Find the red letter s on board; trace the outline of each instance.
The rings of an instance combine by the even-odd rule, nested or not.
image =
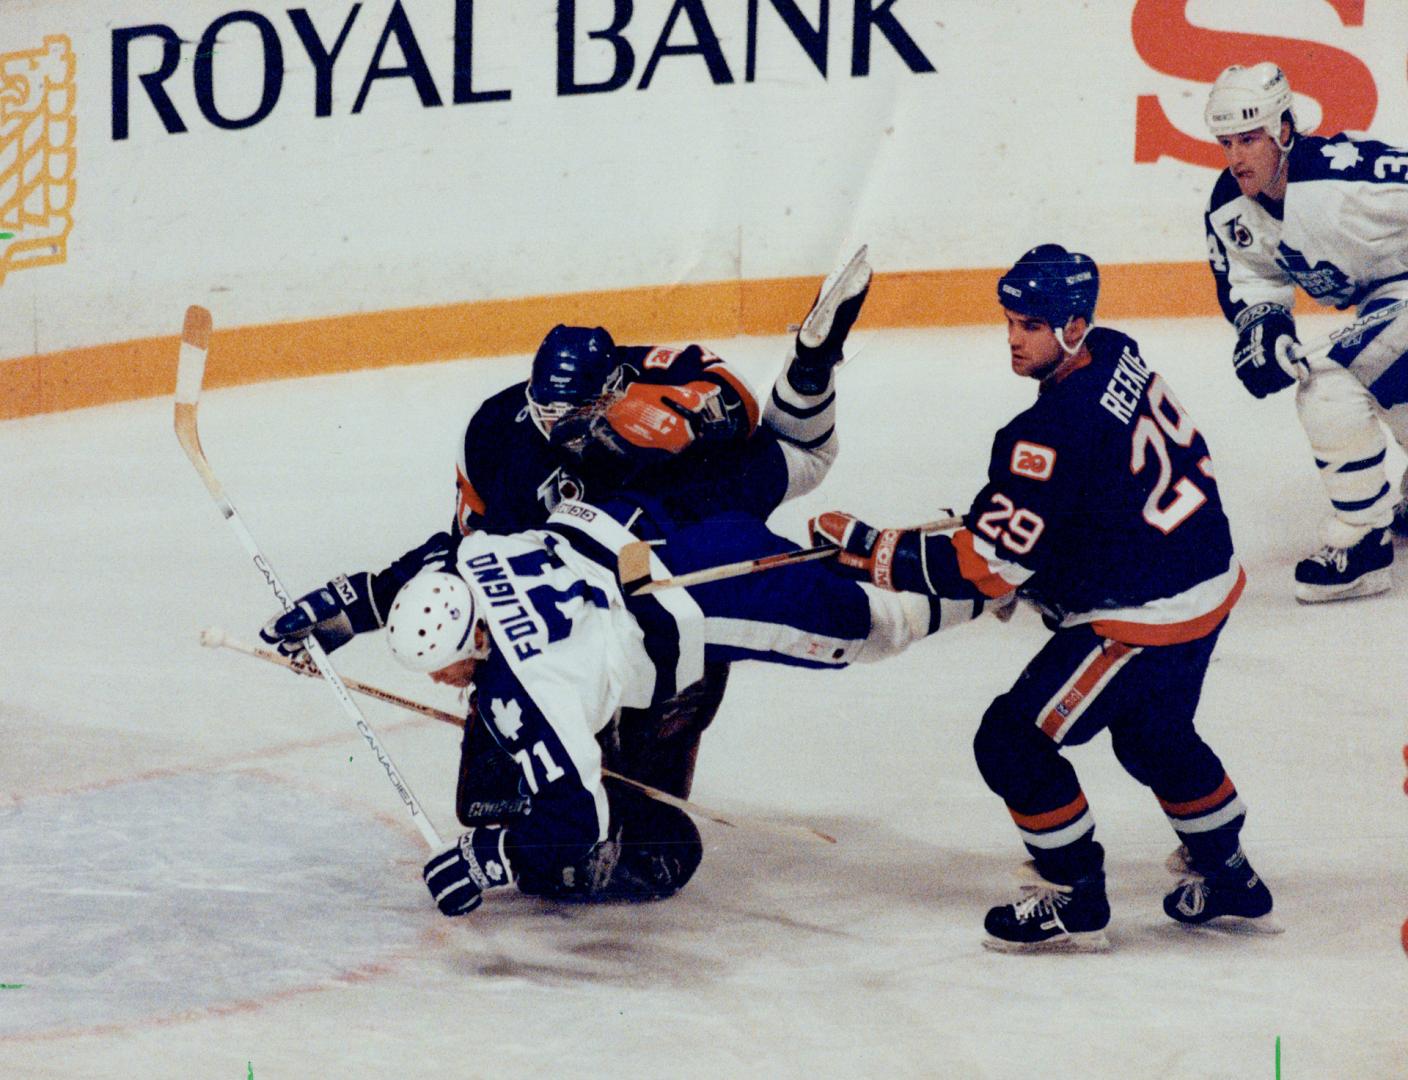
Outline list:
[[[1210,84],[1224,68],[1234,63],[1249,64],[1270,59],[1284,70],[1293,89],[1321,103],[1323,118],[1317,130],[1324,132],[1369,128],[1377,107],[1377,88],[1371,71],[1354,55],[1316,41],[1196,28],[1185,19],[1188,0],[1135,0],[1131,30],[1133,43],[1144,63],[1164,74]],[[1221,169],[1226,164],[1217,143],[1187,136],[1171,123],[1155,95],[1140,95],[1137,100],[1134,161],[1153,163],[1165,155],[1187,163]],[[1343,25],[1362,26],[1365,0],[1322,0],[1332,6]]]

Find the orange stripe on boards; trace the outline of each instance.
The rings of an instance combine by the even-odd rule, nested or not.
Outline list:
[[[483,301],[327,317],[255,326],[221,328],[218,300],[206,385],[213,387],[450,359],[530,353],[556,322],[607,326],[618,341],[637,342],[780,334],[803,318],[819,286],[820,276],[653,286],[620,290]],[[170,394],[174,387],[178,335],[164,336],[0,360],[0,420]],[[999,324],[995,285],[1000,269],[963,269],[879,273],[865,306],[860,329]],[[1202,262],[1165,264],[1113,264],[1102,269],[1100,318],[1214,316],[1218,314],[1210,273]],[[173,328],[186,300],[209,300],[199,295],[172,303]]]
[[[1058,809],[1040,814],[1030,815],[1021,814],[1009,807],[1009,813],[1018,827],[1030,831],[1043,831],[1059,827],[1071,823],[1087,810],[1088,804],[1082,791],[1073,801]]]

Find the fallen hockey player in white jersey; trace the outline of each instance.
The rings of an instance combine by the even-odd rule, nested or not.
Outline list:
[[[938,629],[969,621],[984,610],[983,599],[956,601],[884,591],[839,577],[810,562],[691,587],[625,596],[616,573],[620,550],[638,540],[653,542],[655,573],[664,576],[796,549],[754,517],[730,513],[684,524],[674,521],[651,496],[627,494],[596,504],[561,502],[543,528],[505,536],[476,532],[460,540],[442,532],[395,564],[407,579],[389,608],[385,628],[391,650],[404,664],[446,684],[473,688],[471,711],[521,770],[527,806],[500,824],[475,827],[425,865],[424,878],[438,906],[448,916],[472,912],[490,888],[515,884],[525,893],[563,898],[652,899],[671,895],[687,882],[703,855],[697,831],[685,814],[604,783],[598,735],[621,707],[650,708],[698,679],[706,663],[752,660],[829,670],[889,657]]]
[[[1287,78],[1275,64],[1263,62],[1250,67],[1230,66],[1214,82],[1205,117],[1230,166],[1217,179],[1205,218],[1209,257],[1222,310],[1239,332],[1233,367],[1248,390],[1259,399],[1298,382],[1297,408],[1333,511],[1323,528],[1323,548],[1295,567],[1296,598],[1306,603],[1370,595],[1391,588],[1392,530],[1408,536],[1408,476],[1399,484],[1398,500],[1386,475],[1384,426],[1408,449],[1408,151],[1344,133],[1325,138],[1297,134]],[[1301,356],[1291,306],[1297,284],[1317,302],[1380,320],[1360,333],[1345,333],[1326,355]]]

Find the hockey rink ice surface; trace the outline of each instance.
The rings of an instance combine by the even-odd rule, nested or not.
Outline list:
[[[1408,1076],[1408,962],[1398,937],[1408,910],[1408,800],[1403,793],[1408,681],[1408,549],[1400,543],[1393,593],[1307,608],[1292,600],[1293,562],[1314,548],[1323,499],[1289,393],[1257,403],[1233,379],[1230,330],[1218,320],[1124,322],[1207,436],[1249,584],[1214,655],[1198,720],[1250,807],[1245,846],[1273,891],[1286,934],[1263,938],[1185,931],[1160,912],[1174,837],[1154,799],[1117,767],[1105,735],[1072,752],[1108,853],[1112,951],[1103,955],[1009,957],[979,946],[986,907],[1012,899],[1023,850],[1002,803],[983,786],[970,740],[987,702],[1010,684],[1047,633],[1029,609],[1005,626],[989,618],[920,643],[900,659],[834,674],[737,665],[722,711],[703,743],[693,797],[740,827],[700,823],[705,861],[686,891],[661,904],[563,907],[497,891],[468,919],[440,917],[419,878],[428,850],[363,742],[326,687],[196,640],[210,624],[250,642],[277,605],[175,442],[169,398],[0,423],[4,618],[0,622],[0,1075],[7,1078],[627,1077],[1254,1078],[1282,1077],[1368,1080]],[[378,567],[450,521],[455,443],[475,404],[526,371],[527,358],[511,356],[207,392],[199,409],[204,446],[233,503],[290,590],[301,594],[341,571]],[[885,525],[924,521],[977,491],[993,432],[1031,399],[1036,386],[1009,372],[1003,328],[857,333],[839,383],[842,455],[821,489],[773,517],[774,528],[801,541],[807,513],[838,506]],[[458,833],[452,815],[458,732],[361,697],[357,699],[446,840]],[[455,695],[395,666],[376,635],[336,654],[341,673],[454,709]],[[773,339],[707,340],[767,392],[786,343]],[[1336,319],[1304,318],[1305,337],[1330,330]],[[801,827],[834,833],[832,847]]]

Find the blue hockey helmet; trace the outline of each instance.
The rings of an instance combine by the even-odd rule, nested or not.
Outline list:
[[[1042,244],[1026,252],[1009,271],[1000,278],[997,288],[998,299],[1003,307],[1018,314],[1044,319],[1057,333],[1075,317],[1083,317],[1087,323],[1093,322],[1099,287],[1098,267],[1088,255],[1068,251],[1058,244]]]
[[[570,326],[559,324],[549,332],[535,354],[526,392],[530,416],[545,437],[557,421],[571,411],[595,400],[612,387],[618,379],[619,366],[612,337],[605,329]]]

